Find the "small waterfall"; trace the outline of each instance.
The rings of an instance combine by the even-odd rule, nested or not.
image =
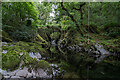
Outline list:
[[[39,62],[42,57],[40,53],[39,52],[37,53],[29,52],[29,56],[33,58],[36,58]]]
[[[55,46],[57,45],[54,39],[53,41],[52,39],[51,43],[54,47]]]
[[[97,50],[101,53],[100,58],[99,56],[95,62],[96,63],[97,63],[103,60],[106,56],[110,55],[110,52],[104,49],[105,48],[101,45],[97,44],[95,46]]]

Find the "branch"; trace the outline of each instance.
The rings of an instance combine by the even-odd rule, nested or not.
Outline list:
[[[74,7],[72,8],[81,12],[81,8],[87,3],[82,3],[84,4],[81,4],[79,9],[78,9]]]
[[[76,25],[79,29],[79,25],[78,25],[76,20],[74,18],[68,11],[64,6],[62,1],[61,4],[62,9],[66,11],[68,15],[72,20],[74,22],[75,22]]]

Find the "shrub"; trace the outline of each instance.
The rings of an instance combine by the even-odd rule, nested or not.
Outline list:
[[[3,26],[3,31],[7,32],[10,36],[12,39],[19,41],[29,41],[33,39],[37,32],[35,31],[37,31],[36,28],[35,28],[31,26],[27,26],[23,25],[19,27],[15,27],[4,25]]]
[[[108,23],[107,25],[106,23],[103,29],[105,32],[107,36],[115,38],[119,36],[120,36],[119,33],[120,35],[120,25],[117,23]]]
[[[22,25],[24,26],[20,26],[22,27],[20,28],[11,34],[14,39],[20,41],[29,41],[34,38],[34,37],[36,34],[35,28],[34,30],[33,28],[29,26],[30,27],[26,26]]]

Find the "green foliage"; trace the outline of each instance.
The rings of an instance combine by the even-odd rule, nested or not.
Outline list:
[[[19,41],[28,41],[33,40],[37,32],[37,30],[36,32],[37,28],[33,28],[32,26],[27,26],[23,25],[20,27],[19,28],[6,25],[3,25],[3,31],[9,34],[11,39]],[[4,36],[4,35],[3,34],[3,36]]]
[[[9,34],[4,31],[2,31],[2,41],[11,42],[13,41],[11,40]]]
[[[25,41],[29,41],[34,38],[34,37],[36,33],[36,31],[37,31],[35,26],[37,25],[39,21],[38,18],[38,14],[39,14],[36,7],[35,8],[35,4],[32,2],[12,2],[4,3],[3,1],[2,8],[2,12],[3,16],[2,14],[3,27],[3,31],[7,32],[10,36],[12,39],[20,41],[21,40]],[[26,20],[30,20],[32,21],[32,25],[30,26],[24,26],[27,25],[26,22]]]
[[[92,57],[87,54],[86,55],[85,49],[86,49],[90,50],[96,42],[102,45],[109,51],[113,53],[119,53],[116,55],[119,55],[120,49],[119,50],[120,45],[120,41],[119,37],[120,31],[120,25],[119,21],[120,15],[119,17],[120,12],[119,3],[87,3],[80,9],[80,5],[84,3],[82,2],[63,2],[64,8],[62,8],[61,3],[52,3],[54,2],[48,3],[39,3],[27,2],[15,3],[17,2],[9,3],[4,3],[4,1],[2,6],[3,30],[3,37],[4,41],[12,41],[11,38],[20,42],[12,43],[8,43],[7,46],[3,46],[3,50],[7,50],[7,53],[2,55],[2,60],[3,60],[2,64],[4,69],[9,69],[13,70],[19,67],[21,60],[25,61],[24,62],[23,66],[27,66],[32,65],[32,68],[41,68],[46,69],[50,67],[48,62],[44,60],[40,60],[39,63],[35,57],[33,60],[33,58],[29,56],[29,52],[35,52],[33,53],[39,52],[42,56],[49,57],[47,56],[52,57],[47,53],[50,52],[54,55],[51,56],[56,59],[61,58],[58,60],[64,59],[65,61],[60,61],[60,66],[67,71],[63,76],[63,78],[80,78],[79,76],[86,78],[87,68],[89,65],[90,78],[98,78],[111,77],[112,73],[112,72],[116,74],[118,78],[118,76],[120,64],[119,59],[119,56],[115,57],[110,57],[110,59],[107,59],[100,63],[93,65],[94,61],[93,57]],[[62,40],[63,38],[63,42],[60,43],[64,45],[62,48],[63,52],[63,54],[60,53],[59,49],[57,50],[58,46],[51,46],[49,42],[51,42],[52,38],[54,40]],[[67,51],[66,46],[77,45],[81,47],[83,52],[79,52],[77,53],[74,51]],[[24,26],[27,24],[27,20],[31,20],[32,24],[31,26]],[[34,39],[37,41],[31,42],[21,42],[24,41],[31,41]],[[54,17],[50,16],[51,13],[54,13]],[[35,26],[39,26],[38,30]],[[83,36],[81,36],[81,33],[83,33]],[[21,56],[20,53],[24,53]],[[118,38],[116,39],[111,39],[113,38]],[[103,29],[101,29],[102,27],[103,25]],[[106,70],[109,69],[110,71]],[[83,25],[80,24],[83,23]],[[101,30],[101,32],[98,31]],[[97,33],[99,34],[94,34]],[[101,34],[103,33],[104,35]],[[52,58],[51,61],[53,60]]]
[[[49,23],[50,23],[51,18],[50,13],[52,13],[52,4],[45,2],[43,3],[35,3],[39,13],[39,18],[37,19],[41,20],[39,22],[40,25],[45,25]]]
[[[55,32],[50,35],[51,39],[55,40],[59,38],[60,33],[59,32]]]
[[[10,25],[8,26],[18,27],[22,25],[25,21],[27,19],[34,20],[35,23],[38,18],[38,14],[39,14],[33,2],[7,2],[9,3],[3,2],[2,5],[2,20],[4,25]]]
[[[109,36],[115,38],[119,36],[120,36],[119,33],[120,35],[120,25],[117,23],[107,23],[109,24],[105,24],[104,28],[104,32],[105,30],[108,37]]]
[[[12,38],[18,41],[28,41],[33,40],[34,36],[35,38],[36,33],[35,29],[34,29],[29,26],[23,26],[25,25],[21,26],[22,27],[16,30],[16,31],[11,33]]]
[[[50,50],[52,53],[56,53],[56,48],[54,47],[50,47]]]

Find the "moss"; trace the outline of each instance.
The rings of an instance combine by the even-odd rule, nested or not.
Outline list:
[[[7,47],[6,45],[4,48],[5,50],[9,49],[14,50],[12,49],[16,50],[18,49],[25,50],[27,52],[38,52],[42,54],[40,55],[47,53],[47,52],[45,48],[42,48],[42,43],[36,42],[32,43],[28,42],[24,42],[20,41],[16,43],[9,43]],[[14,44],[14,46],[8,47],[9,46],[12,44]]]
[[[51,53],[55,53],[56,52],[56,48],[53,46],[54,47],[50,47],[50,49]]]
[[[46,69],[50,67],[48,62],[44,60],[40,60],[36,65],[36,67],[43,68],[41,69]]]
[[[20,62],[20,58],[18,52],[12,51],[8,51],[8,53],[4,54],[2,54],[2,65],[3,69],[8,69],[13,70],[19,67]]]
[[[15,45],[25,47],[25,46],[28,47],[29,47],[29,46],[28,42],[18,41],[20,42],[14,43]]]
[[[36,38],[38,41],[45,42],[47,44],[49,43],[42,37],[38,34],[37,34]]]
[[[20,42],[14,43],[8,43],[7,46],[3,46],[3,48],[2,46],[3,50],[7,50],[7,53],[2,55],[3,59],[2,57],[3,63],[2,61],[3,67],[4,69],[8,69],[13,70],[19,67],[19,65],[22,59],[24,62],[24,63],[22,67],[25,66],[33,65],[31,66],[34,67],[35,67],[36,64],[38,64],[37,67],[38,65],[42,68],[45,68],[50,65],[45,61],[41,61],[37,63],[37,61],[35,57],[33,60],[33,58],[29,56],[29,52],[40,52],[41,55],[46,54],[44,53],[48,53],[47,52],[45,48],[42,48],[42,46],[35,42],[36,43],[32,43],[19,41]],[[21,56],[20,53],[23,53]],[[14,46],[11,46],[12,45]]]

